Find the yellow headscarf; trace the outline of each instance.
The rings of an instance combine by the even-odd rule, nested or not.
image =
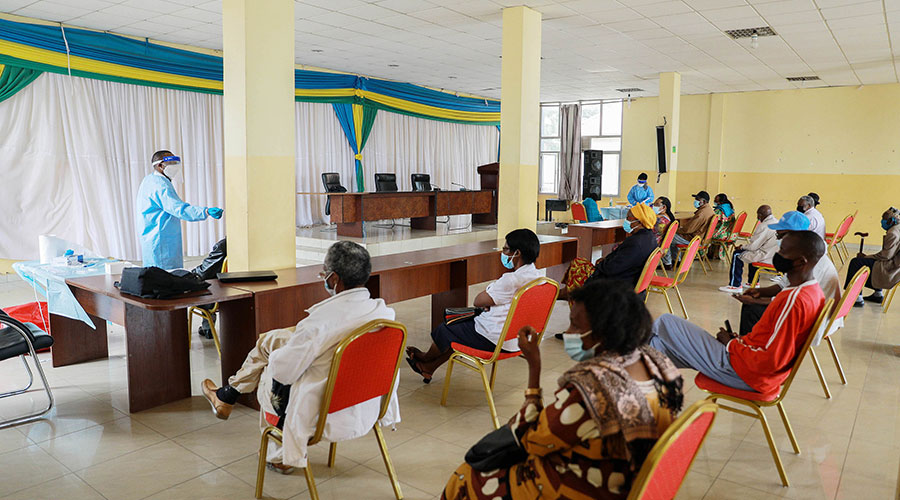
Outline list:
[[[648,229],[652,229],[657,221],[657,216],[651,207],[644,203],[640,203],[631,208],[630,213],[639,220],[644,227]]]

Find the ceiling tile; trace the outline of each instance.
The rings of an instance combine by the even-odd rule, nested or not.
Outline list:
[[[654,17],[679,14],[690,12],[694,10],[681,0],[670,0],[670,1],[634,6],[634,10],[643,15],[649,17]]]

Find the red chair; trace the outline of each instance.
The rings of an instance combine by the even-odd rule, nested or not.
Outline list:
[[[632,485],[627,500],[669,500],[675,497],[682,483],[714,422],[719,406],[711,401],[701,400],[690,406],[669,426],[650,451]]]
[[[815,336],[830,313],[835,299],[828,299],[820,312],[817,320],[814,325],[806,334],[806,339],[795,359],[789,375],[779,390],[769,393],[761,393],[753,391],[744,391],[725,386],[699,372],[695,378],[695,385],[709,394],[706,399],[715,402],[723,400],[743,405],[752,408],[752,412],[720,404],[720,408],[760,420],[774,461],[778,470],[783,486],[789,486],[789,482],[768,422],[762,408],[776,406],[779,412],[795,453],[800,454],[800,448],[793,431],[782,403],[800,366],[808,351]]]
[[[328,415],[380,396],[381,406],[378,418],[374,423],[373,428],[397,500],[402,498],[400,485],[388,453],[387,447],[378,420],[385,416],[393,392],[399,366],[403,358],[407,335],[406,328],[400,323],[383,320],[374,320],[357,329],[339,343],[333,356],[327,383],[320,406],[319,415],[315,432],[308,442],[310,446],[319,442],[323,436]],[[269,439],[282,443],[283,431],[270,425],[263,432],[260,446],[256,490],[256,498],[261,498],[266,467],[266,453]],[[311,499],[318,500],[318,495],[310,464],[303,468]],[[329,449],[328,466],[333,467],[338,443],[332,442]],[[270,423],[278,417],[267,413],[266,418]]]
[[[832,332],[835,322],[847,316],[857,298],[860,294],[867,280],[870,273],[870,269],[864,265],[855,275],[848,286],[844,291],[837,305],[834,310],[834,314],[830,317],[823,331],[824,338],[828,344],[842,383],[846,386],[847,380],[833,343],[832,337],[835,332]],[[809,352],[816,371],[826,397],[827,398],[832,398],[814,350],[811,345]]]
[[[750,232],[736,231],[736,236],[735,241],[741,240],[742,241],[749,241],[759,224],[759,220],[757,220],[753,228]]]
[[[695,255],[701,262],[701,267],[705,275],[708,275],[706,266],[709,266],[709,270],[712,270],[711,264],[708,259],[707,255],[720,217],[718,215],[714,215],[710,220],[704,236],[701,241],[699,250]],[[685,253],[688,248],[688,244],[677,244],[676,247],[679,251],[679,262],[682,260]]]
[[[775,276],[782,274],[774,269],[774,265],[770,263],[760,262],[755,262],[751,264],[757,269],[751,282],[749,287],[753,288],[756,286],[762,274],[767,274]]]
[[[571,210],[573,219],[578,223],[582,223],[587,222],[587,218],[586,211],[582,203],[577,202],[573,202],[571,206]]]
[[[696,235],[689,243],[683,259],[681,259],[674,278],[652,276],[648,289],[649,292],[660,293],[665,297],[669,313],[674,314],[667,290],[674,289],[681,305],[685,319],[688,319],[688,315],[683,298],[677,286],[685,281],[700,245],[700,237]],[[649,297],[649,293],[645,298],[645,304]]]
[[[725,249],[725,253],[730,265],[732,257],[732,254],[737,237],[744,225],[748,214],[742,210],[737,216],[729,232],[725,237],[713,239],[710,246],[720,246]]]
[[[840,224],[834,233],[826,233],[826,238],[827,248],[826,255],[832,256],[831,255],[832,250],[836,250],[838,256],[843,266],[846,257],[846,261],[850,259],[849,252],[843,242],[844,237],[848,234],[854,219],[854,215],[848,215]],[[845,255],[845,251],[848,253]]]
[[[676,220],[671,222],[662,240],[659,248],[662,255],[665,255],[670,249],[673,240],[677,232],[680,223]],[[664,266],[662,269],[664,276],[668,276]]]
[[[658,247],[651,253],[646,262],[639,279],[635,287],[635,293],[639,294],[647,290],[662,257],[662,253]]]
[[[441,405],[445,407],[449,390],[452,370],[455,363],[480,373],[485,391],[491,415],[495,428],[500,427],[492,392],[496,376],[498,361],[520,356],[520,351],[510,352],[500,352],[505,341],[517,338],[519,330],[524,326],[532,326],[539,334],[538,344],[542,338],[543,333],[557,297],[559,284],[548,278],[538,278],[525,285],[517,291],[511,303],[509,312],[498,342],[494,351],[483,351],[457,343],[450,343],[454,353],[450,357],[444,382]],[[489,379],[485,367],[491,365],[491,374]]]

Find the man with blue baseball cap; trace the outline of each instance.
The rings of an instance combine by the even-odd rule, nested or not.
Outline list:
[[[222,208],[193,206],[181,200],[171,181],[181,172],[181,160],[167,149],[155,152],[151,160],[154,171],[143,179],[136,197],[137,223],[144,267],[153,266],[169,270],[183,267],[183,258],[181,220],[192,221],[200,221],[211,217],[217,220],[223,216]]]
[[[733,295],[742,304],[741,313],[740,334],[743,335],[751,331],[753,327],[760,319],[773,298],[789,285],[785,277],[781,275],[772,280],[774,284],[765,288],[757,288],[749,289],[742,294]],[[842,291],[837,271],[827,254],[819,259],[813,270],[813,274],[826,299],[831,298],[839,300]],[[776,231],[776,238],[780,241],[789,233],[797,231],[809,231],[810,221],[804,214],[797,211],[786,212],[776,224],[770,224],[769,228]]]

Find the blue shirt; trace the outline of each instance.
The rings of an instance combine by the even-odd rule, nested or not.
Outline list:
[[[647,184],[635,184],[630,190],[627,195],[628,202],[633,206],[639,204],[639,203],[652,204],[655,199],[653,189]]]
[[[139,188],[136,200],[137,216],[137,225],[140,231],[139,237],[144,267],[154,266],[169,270],[183,267],[183,258],[181,220],[194,221],[207,219],[207,207],[192,206],[181,200],[170,180],[161,174],[153,173],[144,178]]]
[[[599,211],[597,204],[595,200],[591,198],[586,198],[582,203],[583,207],[584,206],[588,222],[593,222],[602,221],[603,219]]]

